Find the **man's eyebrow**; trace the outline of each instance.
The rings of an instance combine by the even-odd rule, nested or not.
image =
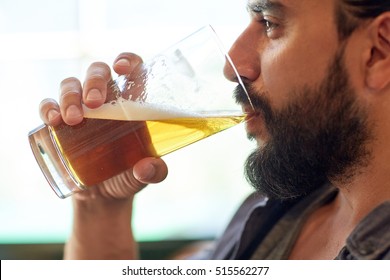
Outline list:
[[[272,12],[282,12],[285,8],[285,6],[281,3],[277,1],[265,0],[249,0],[247,6],[248,11],[252,12],[259,13],[267,11]]]

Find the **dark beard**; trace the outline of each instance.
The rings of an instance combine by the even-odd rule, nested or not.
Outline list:
[[[290,94],[294,100],[279,112],[272,110],[270,103],[264,94],[253,92],[249,84],[247,88],[256,111],[261,112],[270,137],[269,141],[262,147],[258,148],[248,157],[245,168],[245,174],[248,181],[261,193],[269,197],[283,200],[298,197],[310,193],[329,181],[346,182],[354,176],[369,161],[370,153],[367,149],[367,143],[371,137],[371,132],[368,128],[366,112],[357,103],[354,92],[349,84],[347,72],[344,67],[343,60],[344,52],[342,48],[335,57],[323,82],[316,89],[305,88],[298,93],[294,92]],[[246,99],[244,93],[238,89],[236,95],[239,102]]]

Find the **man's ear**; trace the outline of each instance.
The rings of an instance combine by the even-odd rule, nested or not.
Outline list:
[[[369,31],[371,39],[371,50],[370,57],[367,63],[367,68],[366,83],[369,88],[376,90],[381,90],[390,85],[390,12],[386,12],[377,17],[369,26]]]

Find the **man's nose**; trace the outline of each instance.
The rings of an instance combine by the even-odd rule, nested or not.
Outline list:
[[[238,81],[237,75],[241,76],[241,79],[245,82],[252,82],[258,79],[260,75],[260,55],[258,51],[259,41],[258,43],[259,38],[254,32],[249,25],[248,27],[237,39],[232,46],[228,54],[236,69],[236,71],[234,70],[232,65],[227,61],[224,67],[224,74],[227,79],[234,82]]]

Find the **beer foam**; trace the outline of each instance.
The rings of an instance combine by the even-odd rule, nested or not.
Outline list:
[[[199,116],[194,113],[190,113],[178,110],[178,109],[167,106],[155,105],[145,103],[141,103],[133,101],[120,98],[116,101],[109,103],[104,104],[100,107],[95,109],[91,109],[83,105],[84,117],[89,118],[101,119],[122,120],[129,121],[133,120],[137,121],[148,120],[159,120],[177,118],[181,118]]]

